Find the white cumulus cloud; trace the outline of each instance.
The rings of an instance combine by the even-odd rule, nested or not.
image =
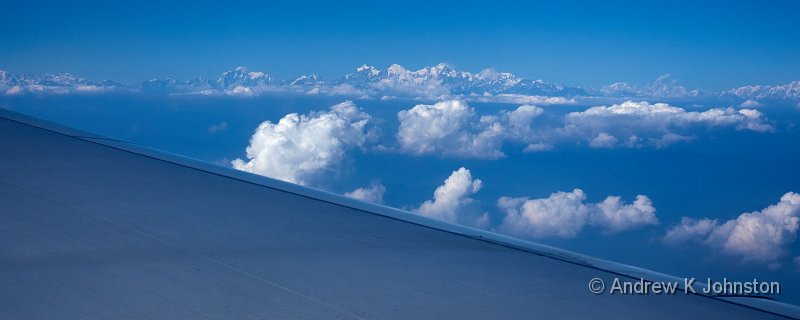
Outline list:
[[[659,222],[655,214],[655,210],[650,199],[646,196],[642,195],[638,195],[632,204],[624,204],[620,196],[609,196],[602,202],[594,205],[594,209],[590,217],[590,223],[595,226],[599,226],[609,233],[614,233],[637,228],[641,226],[658,224]]]
[[[367,127],[371,117],[357,108],[352,102],[348,101],[332,106],[328,112],[313,112],[308,115],[288,114],[277,123],[266,121],[260,124],[251,138],[246,151],[247,160],[236,159],[231,162],[234,168],[294,183],[307,185],[324,172],[335,170],[343,160],[348,149],[363,146],[373,138]]]
[[[383,204],[383,197],[385,193],[386,189],[382,184],[378,183],[374,183],[366,187],[358,188],[350,192],[346,192],[344,195],[348,197],[368,202],[379,204]]]
[[[600,132],[600,133],[593,137],[589,142],[590,148],[613,148],[618,142],[617,138],[609,134],[604,132]]]
[[[398,113],[399,127],[396,137],[399,143],[401,152],[418,155],[436,154],[446,156],[471,158],[494,159],[503,157],[502,146],[504,141],[526,139],[531,135],[530,122],[544,111],[539,107],[528,105],[523,105],[513,111],[502,111],[496,115],[488,115],[478,116],[474,109],[465,102],[460,100],[448,100],[431,105],[419,104],[408,110],[403,110]]]
[[[707,237],[711,231],[719,225],[719,221],[715,219],[713,220],[708,218],[696,219],[688,217],[682,217],[681,222],[669,229],[663,239],[666,244],[677,245],[692,240]]]
[[[748,213],[743,213],[736,218],[723,222],[707,219],[698,219],[685,218],[677,225],[668,230],[663,239],[665,243],[674,245],[692,241],[698,241],[714,249],[731,256],[739,257],[745,261],[769,263],[773,263],[786,253],[786,246],[795,241],[800,225],[800,194],[789,192],[782,196],[779,202],[761,210]]]
[[[498,205],[505,214],[505,218],[498,229],[502,232],[518,236],[539,238],[548,237],[557,237],[568,238],[576,236],[585,226],[589,213],[589,208],[583,203],[586,197],[584,192],[580,189],[576,189],[571,192],[556,192],[546,198],[536,199],[501,197],[498,201]]]
[[[498,206],[505,215],[503,222],[499,227],[499,231],[515,236],[537,238],[555,237],[566,238],[575,237],[586,225],[590,225],[601,228],[605,233],[614,233],[660,223],[655,215],[655,209],[648,197],[641,195],[631,204],[624,204],[619,196],[608,196],[603,202],[595,204],[585,202],[586,196],[583,190],[575,189],[570,192],[559,191],[545,198],[531,199],[524,197],[519,198],[501,197],[498,201]]]
[[[464,102],[459,100],[449,100],[430,105],[420,104],[409,110],[403,110],[398,113],[400,124],[397,137],[402,152],[420,155],[437,153],[442,155],[488,158],[498,158],[502,156],[500,149],[502,130],[499,124],[488,119],[476,120],[477,116],[474,110]]]
[[[544,113],[543,109],[533,105],[522,105],[513,111],[508,111],[502,110],[500,113],[500,119],[505,128],[507,135],[507,137],[516,140],[526,140],[532,136],[533,132],[531,126],[533,119]]]
[[[436,219],[451,222],[456,222],[463,221],[466,216],[465,208],[476,200],[469,197],[480,190],[483,182],[479,179],[473,179],[471,173],[468,169],[461,167],[450,175],[444,182],[444,184],[436,188],[433,199],[423,202],[420,207],[414,210],[416,213]],[[467,224],[475,224],[474,221]]]

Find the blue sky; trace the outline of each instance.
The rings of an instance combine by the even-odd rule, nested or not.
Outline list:
[[[628,1],[596,2],[555,1],[515,3],[498,1],[486,2],[326,2],[278,3],[242,2],[76,2],[36,3],[15,1],[4,4],[0,19],[0,68],[15,73],[73,72],[95,79],[108,78],[127,83],[158,77],[190,78],[198,76],[213,77],[240,64],[281,77],[314,72],[334,78],[365,62],[383,68],[394,62],[412,69],[443,62],[471,72],[490,67],[524,76],[582,86],[598,86],[618,81],[643,84],[670,72],[687,87],[717,90],[750,84],[779,84],[797,80],[800,70],[800,37],[796,30],[796,16],[800,10],[800,1],[711,1],[699,3],[688,1],[652,2]]]

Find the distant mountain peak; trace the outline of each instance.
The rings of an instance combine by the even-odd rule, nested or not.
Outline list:
[[[293,78],[285,83],[292,86],[307,86],[318,85],[323,82],[320,77],[316,74],[311,74],[309,75],[303,75]]]
[[[357,68],[356,71],[360,73],[365,72],[366,72],[372,75],[376,75],[381,72],[374,67],[366,64],[361,65],[363,66]]]
[[[268,85],[272,83],[273,81],[272,77],[267,73],[259,71],[248,71],[247,67],[240,66],[234,69],[234,70],[223,72],[217,81],[217,85],[221,88],[232,88],[238,86],[250,87]]]

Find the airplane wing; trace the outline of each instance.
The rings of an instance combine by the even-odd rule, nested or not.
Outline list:
[[[765,299],[712,297],[699,294],[650,295],[592,294],[589,281],[596,278],[609,282],[613,279],[663,281],[674,277],[483,231],[432,220],[417,215],[202,162],[42,121],[0,109],[0,286],[0,319],[537,319],[699,319],[774,319],[800,317],[796,307]]]

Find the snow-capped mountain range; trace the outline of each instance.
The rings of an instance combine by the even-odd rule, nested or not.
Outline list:
[[[800,81],[794,81],[787,84],[773,86],[763,85],[745,86],[726,91],[725,94],[748,99],[789,99],[800,100]]]
[[[333,83],[340,85],[351,85],[357,88],[367,89],[372,88],[390,88],[419,87],[434,91],[439,90],[455,95],[512,94],[567,97],[588,95],[582,88],[565,86],[560,84],[528,79],[520,78],[510,73],[502,73],[489,69],[476,73],[456,70],[444,64],[428,67],[415,71],[408,70],[398,64],[394,64],[385,70],[379,70],[372,66],[364,65],[356,69],[355,73],[348,74]]]
[[[620,82],[597,88],[586,89],[549,82],[518,77],[514,74],[487,69],[477,73],[457,70],[445,64],[441,64],[413,71],[396,64],[382,70],[365,64],[354,71],[334,80],[323,79],[315,74],[303,75],[280,81],[264,72],[250,71],[243,67],[224,72],[216,79],[197,78],[182,82],[171,78],[154,79],[133,85],[124,85],[110,80],[98,81],[89,80],[69,73],[34,75],[19,75],[0,71],[0,92],[9,95],[28,93],[78,93],[123,91],[156,94],[219,94],[252,95],[268,92],[291,92],[307,94],[322,94],[380,98],[417,98],[470,97],[482,99],[498,97],[504,100],[525,101],[530,97],[565,98],[557,101],[570,101],[574,97],[696,97],[705,95],[749,99],[779,99],[800,100],[800,80],[788,84],[772,86],[765,85],[745,86],[721,92],[714,93],[691,90],[679,85],[668,75],[660,77],[652,83],[642,86]]]
[[[124,87],[120,84],[110,80],[98,81],[93,81],[69,73],[45,74],[35,76],[27,75],[16,75],[0,70],[0,92],[7,94],[13,94],[25,92],[46,92],[67,93],[73,91],[96,91],[101,88],[110,89],[114,89]]]

